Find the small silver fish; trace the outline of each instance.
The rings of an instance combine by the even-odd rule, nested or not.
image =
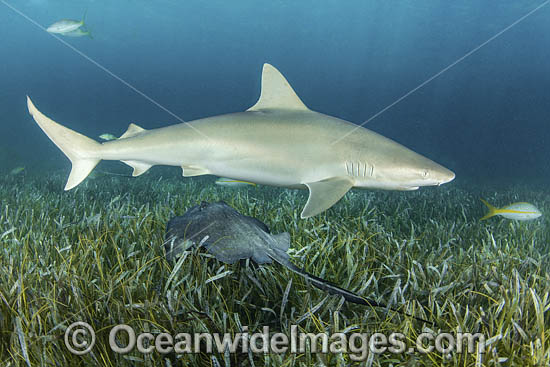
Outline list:
[[[47,28],[47,32],[57,34],[64,34],[75,31],[79,28],[84,25],[84,21],[79,21],[67,19],[63,19],[54,23]]]
[[[102,140],[109,141],[118,139],[117,137],[112,134],[108,133],[104,133],[99,136]]]
[[[85,12],[83,19],[80,21],[69,19],[63,19],[56,22],[49,26],[46,31],[50,33],[66,35],[67,33],[72,32],[82,27],[85,23],[85,18],[86,14]]]

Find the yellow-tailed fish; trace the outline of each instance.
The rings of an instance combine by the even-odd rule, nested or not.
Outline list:
[[[239,180],[228,178],[221,177],[216,180],[215,184],[225,186],[237,187],[240,186],[246,186],[250,185],[252,186],[256,186],[256,184],[251,182]]]
[[[501,216],[508,219],[521,220],[532,220],[537,218],[541,216],[542,214],[538,208],[531,204],[526,202],[519,202],[508,205],[501,208],[497,208],[493,206],[483,199],[480,200],[488,207],[489,211],[485,216],[479,220],[484,220],[497,215]]]

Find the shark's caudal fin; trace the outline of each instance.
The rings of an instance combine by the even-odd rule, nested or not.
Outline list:
[[[40,127],[46,134],[70,160],[72,164],[72,168],[64,190],[69,190],[82,182],[100,161],[99,152],[101,144],[85,136],[63,126],[50,119],[41,113],[34,105],[27,95],[27,104],[29,112]]]
[[[479,199],[488,207],[489,212],[479,220],[485,220],[498,214],[498,208],[497,208],[493,206],[483,199]]]

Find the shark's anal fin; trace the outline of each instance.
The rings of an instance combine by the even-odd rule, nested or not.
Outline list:
[[[301,214],[301,218],[307,218],[318,214],[329,208],[342,198],[354,185],[354,180],[349,177],[334,177],[315,182],[309,183],[305,183],[309,190],[309,198]]]
[[[131,123],[130,123],[127,130],[126,131],[123,135],[121,135],[119,139],[126,138],[128,138],[139,134],[145,131],[147,131],[135,124]]]
[[[183,176],[186,177],[190,177],[209,174],[211,172],[204,168],[195,166],[183,165],[182,164]]]
[[[121,161],[134,169],[132,176],[136,177],[137,176],[141,175],[151,168],[153,166],[152,165],[145,163],[137,161],[125,160]]]
[[[266,63],[263,67],[261,86],[261,94],[259,99],[256,104],[248,109],[247,111],[259,111],[265,109],[281,109],[302,110],[307,111],[309,110],[297,95],[286,79],[276,68],[271,65]]]

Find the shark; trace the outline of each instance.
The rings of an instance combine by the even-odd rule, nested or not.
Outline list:
[[[65,188],[69,190],[81,183],[101,160],[119,160],[132,167],[134,176],[139,176],[155,165],[181,166],[184,178],[208,174],[259,184],[290,188],[309,189],[309,195],[300,217],[307,218],[320,214],[335,204],[352,188],[392,190],[414,190],[420,187],[441,185],[454,179],[455,175],[452,171],[392,140],[359,125],[309,109],[302,101],[284,76],[274,66],[265,63],[262,71],[260,96],[255,104],[243,112],[230,113],[148,130],[132,123],[119,139],[100,143],[60,124],[41,113],[27,95],[28,110],[38,125],[53,142],[71,160],[72,166]]]

